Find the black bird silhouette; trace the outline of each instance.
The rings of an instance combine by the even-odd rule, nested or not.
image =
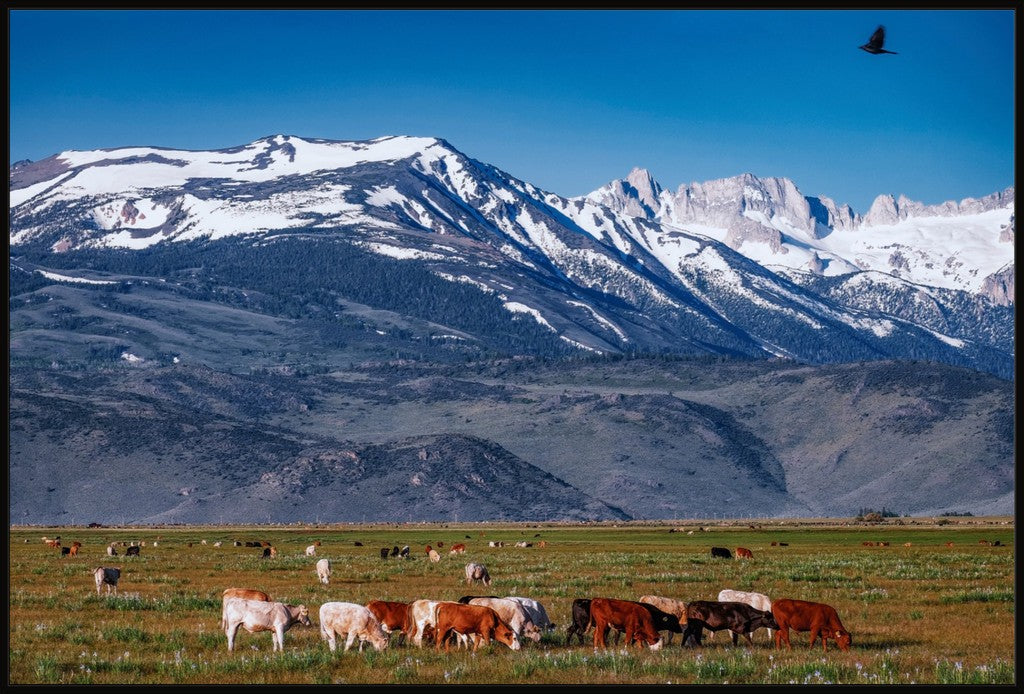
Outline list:
[[[898,54],[895,52],[883,49],[885,37],[885,26],[879,25],[866,44],[859,48],[873,54],[881,54],[885,53],[892,54]]]

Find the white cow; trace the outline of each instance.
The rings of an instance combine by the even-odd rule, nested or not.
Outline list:
[[[107,586],[106,591],[108,595],[111,591],[111,588],[116,595],[118,583],[120,576],[120,568],[97,567],[93,571],[97,591],[97,595],[101,595],[101,589],[104,584]]]
[[[305,551],[305,555],[308,556],[315,556],[316,554],[316,545],[310,545],[306,547]]]
[[[466,581],[467,585],[471,584],[475,581],[480,581],[486,586],[491,584],[491,579],[485,566],[474,562],[470,562],[465,567]]]
[[[508,596],[508,599],[516,601],[522,605],[530,619],[538,629],[545,630],[553,630],[556,626],[549,618],[545,608],[541,603],[533,599],[521,597]]]
[[[739,602],[747,604],[757,609],[770,612],[772,603],[768,596],[760,593],[734,590],[730,589],[722,589],[718,596],[718,602]],[[767,628],[769,640],[772,638],[772,630]],[[714,632],[708,632],[713,636]]]
[[[118,554],[116,549],[114,543],[112,543],[106,547],[106,552],[108,556],[117,556]]]
[[[330,561],[326,558],[321,558],[316,565],[316,569],[318,577],[321,583],[325,585],[329,584],[331,572],[331,568]]]
[[[476,597],[469,600],[469,604],[489,607],[495,611],[502,620],[508,623],[519,639],[528,638],[535,642],[540,642],[541,633],[529,616],[522,604],[515,600],[506,598]]]
[[[263,631],[272,631],[273,651],[283,651],[284,633],[295,624],[312,626],[306,605],[288,605],[278,602],[268,602],[238,598],[228,598],[224,606],[225,628],[229,651],[233,651],[235,637],[240,626],[252,633]]]
[[[321,634],[328,642],[329,647],[332,652],[336,651],[338,635],[346,638],[344,650],[348,651],[356,639],[359,638],[359,652],[363,649],[364,642],[369,641],[378,652],[384,650],[388,644],[388,635],[376,617],[366,606],[347,602],[326,602],[320,608],[319,614]]]

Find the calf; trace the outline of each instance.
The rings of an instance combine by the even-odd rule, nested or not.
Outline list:
[[[758,628],[765,627],[775,629],[779,628],[771,612],[760,610],[741,602],[695,601],[687,605],[687,627],[683,635],[683,645],[701,645],[702,630],[706,628],[712,631],[730,629],[734,646],[738,644],[740,634],[746,639],[748,647],[753,647],[751,633]]]
[[[316,565],[316,570],[318,578],[323,585],[328,585],[330,581],[331,571],[331,566],[330,561],[326,558],[321,558]]]
[[[732,555],[729,549],[721,547],[711,547],[710,553],[713,558],[732,558]]]
[[[108,594],[112,591],[116,594],[121,569],[117,568],[98,567],[93,570],[97,593],[100,596],[102,586],[106,584],[106,590]]]
[[[316,545],[314,544],[306,547],[305,550],[305,556],[316,556]]]
[[[337,636],[344,636],[346,640],[344,650],[348,650],[357,638],[359,639],[359,649],[361,653],[364,642],[369,641],[376,651],[380,652],[388,646],[388,636],[379,621],[366,606],[347,602],[328,602],[321,605],[319,612],[321,635],[327,640],[331,651],[337,651]]]
[[[389,556],[390,551],[388,547],[384,547],[380,549],[380,558],[383,560],[387,560]]]
[[[375,616],[386,633],[390,634],[397,631],[399,641],[405,641],[405,629],[408,622],[410,603],[390,601],[372,600],[366,606]]]
[[[125,552],[125,556],[140,556],[140,546],[128,546]]]
[[[663,612],[675,617],[680,628],[677,631],[671,628],[666,629],[669,633],[666,641],[667,645],[671,645],[673,633],[682,633],[687,620],[686,611],[687,606],[685,602],[677,599],[652,595],[644,595],[639,598],[638,602],[650,605],[657,608]]]
[[[513,629],[492,609],[486,606],[448,602],[443,602],[436,606],[436,649],[440,650],[443,643],[446,652],[450,651],[450,636],[459,633],[472,637],[474,643],[473,652],[478,650],[481,644],[487,646],[492,639],[501,642],[513,650],[521,650],[520,642]]]
[[[610,598],[592,598],[590,606],[590,617],[595,628],[594,641],[594,648],[606,648],[605,637],[609,628],[614,628],[625,633],[627,647],[635,641],[640,649],[646,643],[652,651],[661,649],[662,641],[656,629],[649,609],[651,606],[635,602]]]
[[[841,651],[849,651],[852,644],[852,638],[849,632],[845,630],[835,608],[828,604],[790,599],[779,599],[772,602],[772,613],[778,625],[775,637],[776,649],[780,649],[783,640],[791,651],[792,647],[789,636],[789,628],[799,632],[811,631],[810,647],[814,645],[816,639],[821,636],[823,651],[827,652],[827,638],[833,638]]]
[[[487,568],[483,565],[473,562],[471,562],[465,565],[465,573],[467,586],[471,584],[475,581],[479,581],[486,586],[490,585],[491,581]]]
[[[741,547],[737,547],[735,551],[735,555],[736,559],[744,558],[749,559],[753,558],[752,552],[747,548]]]
[[[264,631],[272,631],[273,651],[283,651],[284,633],[295,624],[311,626],[306,605],[293,606],[278,602],[270,602],[231,597],[227,599],[224,610],[225,632],[227,638],[229,651],[233,651],[235,638],[240,626],[252,633]]]

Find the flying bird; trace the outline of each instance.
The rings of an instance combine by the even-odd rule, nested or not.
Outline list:
[[[885,53],[892,54],[898,54],[895,52],[883,49],[885,37],[885,26],[879,25],[866,44],[859,48],[873,54],[881,54]]]

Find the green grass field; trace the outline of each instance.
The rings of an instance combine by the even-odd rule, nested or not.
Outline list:
[[[11,527],[9,538],[9,684],[328,683],[400,684],[487,683],[924,684],[1014,684],[1014,527],[1010,518],[901,519],[872,526],[838,521],[689,521],[677,524],[580,525],[532,524],[361,525],[95,528]],[[754,633],[755,648],[734,647],[725,631],[699,648],[681,648],[679,639],[657,652],[620,647],[594,652],[591,631],[583,646],[565,644],[572,600],[579,597],[612,597],[633,600],[646,593],[685,600],[714,600],[725,587],[832,604],[854,638],[851,652],[807,648],[808,634],[792,633],[793,651],[777,651],[764,630]],[[476,654],[393,644],[381,652],[331,652],[319,635],[317,609],[326,601],[456,599],[465,594],[518,595],[540,600],[557,626],[537,644],[529,642],[517,653],[496,642]],[[275,601],[308,605],[314,628],[295,626],[285,634],[285,653],[272,653],[270,634],[239,631],[235,652],[227,652],[225,635],[219,628],[222,590],[230,586],[268,591]],[[97,596],[91,569],[114,565],[122,570],[118,596]],[[489,588],[465,585],[464,565],[471,560],[486,564],[494,582]],[[78,557],[65,557],[42,542],[43,535],[83,543]],[[751,560],[711,559],[712,545],[753,550]],[[107,544],[143,541],[140,557],[106,556]],[[279,552],[275,559],[260,559],[261,549],[232,546],[234,541],[269,541]],[[380,547],[411,546],[412,560],[380,560]],[[334,575],[328,587],[317,582],[315,561],[330,558]],[[468,545],[465,555],[451,557],[446,549],[459,541]],[[441,551],[441,562],[431,563],[424,552],[428,544]],[[304,548],[319,539],[317,557],[305,557]],[[887,541],[889,546],[863,546],[864,541]],[[1002,546],[982,546],[978,540],[999,541]],[[507,543],[501,549],[487,546],[491,540]],[[523,539],[533,547],[513,547]]]

